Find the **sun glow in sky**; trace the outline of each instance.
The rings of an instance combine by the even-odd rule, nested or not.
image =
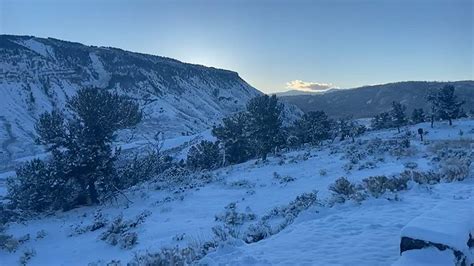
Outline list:
[[[298,86],[318,89],[327,85],[344,88],[380,83],[408,80],[457,80],[474,79],[473,23],[474,0],[326,0],[220,0],[134,0],[0,0],[0,30],[1,34],[32,35],[42,37],[50,37],[100,46],[111,46],[133,51],[175,58],[182,61],[235,70],[253,86],[265,92],[283,91]]]

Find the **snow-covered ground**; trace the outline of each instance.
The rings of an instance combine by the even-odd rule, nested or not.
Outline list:
[[[277,265],[389,265],[395,263],[402,265],[410,265],[419,253],[408,251],[400,262],[400,240],[402,229],[419,216],[446,202],[470,202],[474,210],[474,181],[471,165],[471,177],[459,182],[441,183],[432,186],[409,183],[409,189],[396,194],[388,194],[378,198],[370,198],[359,203],[352,201],[340,204],[328,204],[331,194],[327,187],[342,175],[356,183],[367,177],[381,175],[391,176],[403,172],[410,163],[422,172],[437,167],[432,159],[435,146],[446,141],[473,147],[474,131],[474,120],[455,121],[453,128],[440,123],[432,130],[427,123],[409,128],[414,132],[421,126],[428,132],[423,143],[414,135],[411,139],[411,152],[407,157],[380,153],[375,164],[365,164],[375,159],[370,157],[363,159],[350,170],[346,167],[349,163],[347,149],[359,145],[349,142],[337,142],[320,147],[287,152],[264,163],[254,160],[241,164],[218,169],[209,173],[213,178],[211,182],[195,186],[176,187],[171,189],[157,189],[155,184],[149,182],[126,191],[130,204],[122,197],[118,202],[104,206],[85,207],[8,226],[7,233],[19,238],[29,233],[30,239],[21,244],[16,252],[0,251],[0,265],[16,265],[25,251],[34,250],[35,254],[29,261],[29,265],[86,265],[91,262],[119,260],[124,264],[131,260],[136,252],[157,251],[162,247],[187,246],[191,244],[201,243],[214,237],[212,227],[223,224],[214,217],[225,212],[225,206],[235,201],[238,212],[256,214],[256,220],[244,222],[241,232],[275,207],[286,205],[303,193],[317,191],[319,203],[300,213],[292,223],[278,233],[255,243],[248,244],[240,240],[229,241],[204,257],[200,262],[215,265]],[[108,244],[99,238],[105,229],[81,232],[77,230],[93,223],[94,216],[99,210],[109,221],[120,215],[129,220],[147,211],[151,212],[144,222],[132,230],[138,234],[138,244],[129,250]],[[404,133],[398,134],[395,129],[365,133],[359,140],[400,138]],[[441,266],[453,261],[449,252],[426,249],[421,257],[439,256],[440,260],[434,261]],[[195,137],[185,137],[168,142],[168,149],[181,146]],[[284,182],[277,177],[293,177]],[[203,134],[201,138],[210,138],[208,132]]]

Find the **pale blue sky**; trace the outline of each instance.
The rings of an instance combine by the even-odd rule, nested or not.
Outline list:
[[[128,50],[171,57],[182,61],[235,70],[252,85],[265,92],[284,91],[291,80],[303,80],[291,84],[307,84],[304,82],[329,83],[342,88],[404,80],[454,80],[473,79],[474,52],[473,48],[474,0],[315,0],[311,1],[287,0],[268,1],[256,0],[207,1],[203,0],[131,1],[111,0],[0,0],[0,33],[57,38],[92,45],[117,47]]]

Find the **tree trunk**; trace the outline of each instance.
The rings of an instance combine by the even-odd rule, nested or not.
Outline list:
[[[449,118],[449,125],[452,126],[452,120],[453,119]]]
[[[397,127],[398,133],[401,133],[400,128],[401,127]]]
[[[431,128],[433,128],[434,124],[434,117],[432,114],[431,119]]]
[[[90,180],[88,183],[88,192],[90,200],[92,204],[96,204],[99,203],[98,195],[97,191],[95,187],[94,181]]]

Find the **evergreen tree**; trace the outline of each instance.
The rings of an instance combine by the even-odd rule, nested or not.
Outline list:
[[[241,112],[225,118],[224,117],[222,124],[216,127],[212,130],[212,134],[217,138],[223,150],[224,161],[231,164],[244,162],[252,158],[255,154],[255,149],[251,142],[248,127],[249,116],[246,112]]]
[[[406,108],[406,106],[405,106],[400,103],[394,101],[393,103],[392,101],[392,110],[391,108],[390,114],[392,118],[392,125],[396,127],[398,131],[399,134],[400,132],[400,127],[403,126],[407,125],[407,118],[405,114]]]
[[[377,115],[375,115],[371,122],[371,127],[374,129],[382,129],[389,128],[393,127],[393,124],[391,116],[389,112],[384,112]]]
[[[282,127],[281,115],[283,108],[282,104],[279,103],[275,95],[270,96],[265,95],[252,98],[247,105],[247,111],[249,120],[248,123],[248,128],[251,138],[255,145],[257,154],[265,161],[269,153],[280,144],[281,139],[281,125]]]
[[[365,130],[367,130],[365,126],[360,124],[353,120],[351,120],[349,124],[349,137],[351,137],[353,143],[354,141],[355,143],[355,137],[357,137],[361,135],[367,131]]]
[[[449,121],[449,125],[452,125],[452,120],[464,116],[464,112],[461,107],[464,103],[464,101],[458,101],[455,92],[455,87],[451,85],[446,85],[438,90],[436,94],[432,94],[428,96],[428,99],[431,103],[433,107],[434,112],[440,119]],[[434,121],[434,118],[431,119]]]
[[[336,125],[337,125],[340,138],[340,141],[342,141],[349,137],[354,143],[356,137],[362,134],[366,131],[366,127],[357,123],[356,121],[350,118],[342,118],[337,121]]]
[[[425,122],[425,117],[424,110],[421,108],[415,108],[412,113],[411,120],[413,124],[416,124]]]
[[[218,166],[220,162],[220,157],[221,159],[219,148],[219,142],[213,142],[204,140],[196,145],[191,147],[189,151],[187,156],[187,160],[186,165],[192,169],[197,169],[201,170],[206,169],[212,169]]]
[[[142,114],[137,104],[129,100],[125,97],[114,94],[102,89],[92,88],[79,89],[77,94],[66,103],[69,113],[67,119],[62,112],[57,110],[41,115],[36,126],[38,137],[38,143],[46,146],[51,153],[51,159],[42,165],[33,161],[25,168],[20,168],[18,172],[18,182],[9,187],[9,193],[16,194],[15,190],[29,186],[38,187],[42,182],[40,178],[27,170],[33,167],[47,170],[50,180],[55,180],[50,189],[43,192],[48,195],[56,195],[54,199],[69,198],[65,201],[69,205],[78,205],[94,203],[98,203],[100,195],[104,196],[117,189],[118,182],[114,164],[119,150],[113,150],[111,145],[117,130],[133,126],[141,120]]]
[[[295,127],[295,134],[298,139],[301,143],[310,143],[314,145],[320,144],[322,141],[330,138],[331,122],[327,115],[324,111],[314,111],[304,114],[302,118],[296,122]]]
[[[435,92],[431,92],[426,96],[426,100],[430,103],[430,112],[429,117],[430,115],[430,120],[431,128],[433,128],[435,120],[437,119],[438,112],[437,107],[438,109],[437,97],[437,93]]]
[[[345,140],[345,138],[350,136],[350,131],[351,131],[349,119],[345,118],[340,118],[342,119],[337,120],[337,125],[340,138],[340,142],[341,141]]]

